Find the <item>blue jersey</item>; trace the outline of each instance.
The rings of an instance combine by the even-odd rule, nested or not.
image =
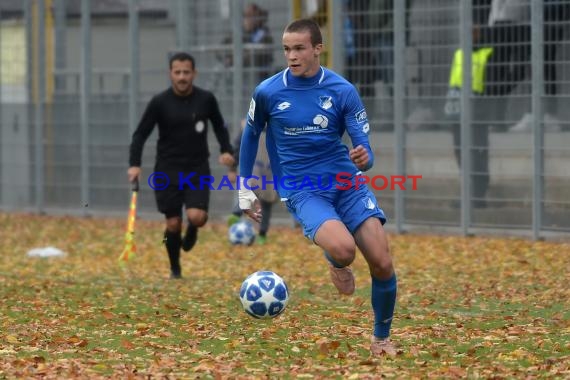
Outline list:
[[[283,186],[283,180],[275,185],[281,198],[288,198],[293,192],[319,190],[322,184],[330,183],[339,173],[355,174],[360,171],[350,159],[347,146],[342,143],[342,136],[346,130],[354,147],[361,145],[367,149],[370,159],[368,167],[372,166],[373,156],[369,143],[368,134],[370,129],[365,109],[354,86],[341,76],[328,69],[321,67],[316,76],[310,78],[294,77],[287,69],[263,81],[255,90],[250,105],[243,137],[240,156],[240,175],[246,177],[251,175],[260,132],[267,127],[266,144],[274,176],[278,179],[286,179],[287,186]]]

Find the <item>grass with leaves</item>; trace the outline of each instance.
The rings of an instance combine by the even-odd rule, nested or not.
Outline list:
[[[138,220],[136,239],[138,254],[125,270],[116,264],[123,247],[124,220],[0,214],[0,378],[38,377],[43,378],[281,378],[310,377],[369,378],[384,377],[407,378],[570,378],[570,292],[569,287],[570,243],[539,242],[510,238],[473,238],[415,235],[390,235],[391,247],[399,278],[399,295],[392,337],[402,351],[396,358],[372,358],[368,351],[371,322],[369,277],[364,260],[359,254],[353,266],[358,289],[352,297],[339,296],[329,280],[327,267],[319,249],[302,237],[301,231],[280,227],[271,229],[267,244],[236,248],[227,242],[227,226],[213,223],[201,230],[196,248],[182,256],[184,280],[168,280],[168,259],[161,243],[163,222]],[[273,320],[257,321],[242,311],[237,292],[245,276],[260,269],[272,269],[286,280],[292,297],[285,312]],[[32,258],[25,255],[31,248],[54,246],[68,253],[64,258]]]

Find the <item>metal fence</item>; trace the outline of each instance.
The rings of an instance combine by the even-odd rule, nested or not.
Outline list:
[[[267,10],[271,42],[263,44],[242,40],[243,9],[252,1],[237,0],[119,0],[111,2],[100,0],[5,0],[0,3],[0,209],[7,211],[24,211],[86,215],[113,215],[126,213],[128,186],[126,178],[128,145],[139,118],[151,96],[168,87],[167,56],[174,50],[190,51],[196,58],[198,74],[196,84],[214,92],[235,136],[245,114],[251,92],[260,78],[284,67],[280,41],[284,26],[294,17],[313,17],[322,27],[326,46],[323,63],[343,74],[359,89],[371,121],[371,140],[378,159],[370,175],[378,177],[376,193],[390,220],[389,227],[399,232],[425,229],[472,234],[494,232],[501,234],[522,233],[536,238],[570,233],[570,101],[570,0],[521,0],[507,9],[499,9],[493,0],[304,0],[269,0],[258,3]],[[473,52],[492,47],[492,58],[486,63],[484,92],[473,91],[477,61]],[[211,212],[215,218],[227,215],[233,204],[232,191],[213,191]],[[464,52],[460,68],[461,88],[450,92],[450,73],[457,48]],[[146,144],[143,157],[143,175],[152,173],[156,138],[154,133]],[[153,192],[144,185],[139,198],[143,215],[156,215]],[[395,176],[420,176],[414,189],[409,177],[402,187],[383,180]],[[285,209],[279,206],[274,219],[288,221]],[[251,64],[261,52],[266,56],[265,65]],[[225,170],[212,160],[213,175],[223,174]],[[218,149],[213,134],[209,139],[214,157]],[[461,112],[448,113],[450,104]]]

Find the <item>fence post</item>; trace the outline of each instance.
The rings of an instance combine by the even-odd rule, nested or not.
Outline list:
[[[462,83],[460,103],[461,114],[460,118],[461,172],[461,227],[464,236],[468,235],[471,222],[471,185],[472,181],[471,150],[472,139],[471,138],[473,125],[471,105],[472,93],[472,47],[473,49],[472,36],[473,25],[472,18],[472,0],[461,0],[460,5],[460,44],[463,52],[462,69]]]
[[[55,91],[60,92],[64,90],[66,86],[66,77],[60,74],[66,67],[66,52],[67,48],[65,40],[66,36],[66,17],[65,0],[54,0],[54,27],[55,37],[54,48],[55,52],[54,57],[54,62],[56,74],[54,79]]]
[[[532,235],[535,240],[539,239],[542,225],[543,203],[542,205],[543,191],[544,157],[543,156],[544,130],[542,122],[542,102],[544,90],[544,50],[543,43],[544,39],[543,26],[544,22],[543,1],[531,1],[531,59],[532,63],[531,68],[531,85],[532,91],[531,96],[531,100],[533,136],[533,173],[532,180],[533,192],[532,215]]]
[[[129,137],[133,134],[136,128],[138,119],[138,102],[139,90],[140,70],[139,53],[140,49],[139,28],[138,1],[136,0],[129,0],[129,46],[130,64],[129,87]]]
[[[405,63],[406,8],[405,1],[394,1],[394,45],[394,81],[393,96],[394,108],[393,112],[394,116],[394,130],[396,142],[395,151],[395,171],[397,175],[405,175],[406,165],[405,157],[406,137],[406,132],[404,128],[405,96]],[[404,192],[398,187],[394,188],[396,231],[400,233],[404,232],[405,211]]]
[[[81,39],[82,43],[81,48],[81,78],[80,101],[80,147],[81,199],[84,215],[88,215],[89,197],[89,137],[89,127],[90,109],[92,64],[91,55],[91,29],[90,0],[82,0],[81,5]]]
[[[35,10],[33,14],[35,29],[33,38],[36,44],[35,55],[33,62],[36,62],[35,72],[36,76],[34,96],[35,106],[36,111],[35,118],[35,131],[34,135],[35,149],[35,199],[36,209],[38,213],[43,213],[44,209],[44,156],[44,104],[46,97],[46,77],[45,73],[46,61],[46,57],[45,38],[44,34],[45,28],[45,14],[46,10],[44,0],[37,0]]]
[[[332,68],[339,73],[344,73],[345,67],[344,28],[343,17],[347,17],[343,12],[342,2],[338,1],[331,1],[331,11],[330,13],[332,22],[331,23],[331,40],[327,42],[330,46],[328,50],[332,52],[332,55],[329,62],[332,62]],[[334,49],[331,48],[334,43]]]
[[[243,61],[243,31],[242,27],[243,21],[243,0],[232,0],[231,16],[232,21],[233,63],[233,76],[232,80],[233,92],[233,101],[232,105],[233,109],[232,128],[236,136],[239,132],[241,127],[241,119],[245,116],[245,111],[241,109],[243,94],[243,65],[241,64]]]
[[[178,0],[177,6],[176,23],[176,27],[177,41],[178,49],[185,52],[189,52],[190,46],[191,44],[190,39],[191,35],[190,27],[191,23],[190,20],[191,8],[192,2],[187,0]]]

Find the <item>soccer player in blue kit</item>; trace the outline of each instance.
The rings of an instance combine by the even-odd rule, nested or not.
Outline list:
[[[354,86],[342,77],[320,65],[320,55],[323,49],[322,36],[318,25],[310,19],[300,19],[288,24],[283,35],[283,48],[288,68],[260,83],[253,94],[241,143],[240,162],[239,204],[241,209],[259,223],[261,216],[257,198],[247,181],[252,172],[262,130],[267,127],[266,143],[278,192],[292,214],[300,223],[306,236],[323,249],[328,262],[332,281],[341,294],[352,295],[355,289],[354,276],[349,266],[353,261],[358,246],[368,264],[372,282],[371,301],[375,318],[370,349],[372,355],[396,355],[396,350],[389,337],[396,300],[397,282],[386,234],[383,228],[386,218],[373,193],[366,186],[346,186],[345,179],[340,187],[336,181],[338,173],[350,173],[353,185],[357,182],[356,176],[372,167],[374,158],[368,139],[369,125],[363,104]],[[350,150],[341,140],[346,130],[354,147]],[[323,187],[328,179],[334,186]],[[285,177],[287,182],[279,181]]]

